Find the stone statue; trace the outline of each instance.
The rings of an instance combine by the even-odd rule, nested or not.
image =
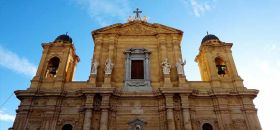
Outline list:
[[[104,68],[105,74],[111,74],[112,72],[113,67],[114,65],[111,60],[112,59],[108,58],[107,59],[105,63],[105,70]]]
[[[133,17],[131,16],[129,16],[128,21],[129,22],[133,21]]]
[[[162,70],[163,68],[163,73],[166,74],[170,74],[170,71],[171,65],[168,63],[167,58],[165,58],[162,63],[162,68],[163,66]]]
[[[95,59],[94,62],[92,64],[91,70],[91,74],[95,74],[96,76],[97,72],[97,69],[99,64]]]
[[[176,62],[177,73],[180,74],[184,75],[184,65],[186,64],[186,60],[182,61],[182,59],[179,59],[177,63]]]
[[[146,16],[145,15],[142,19],[142,21],[147,22],[148,21],[148,17]]]

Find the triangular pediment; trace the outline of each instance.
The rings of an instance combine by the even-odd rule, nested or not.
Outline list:
[[[147,22],[139,21],[134,21],[123,24],[115,24],[99,29],[92,32],[93,35],[98,34],[109,34],[128,35],[154,35],[163,33],[166,34],[170,33],[173,34],[182,34],[183,32],[177,29],[176,29],[166,26],[159,24],[152,24]]]

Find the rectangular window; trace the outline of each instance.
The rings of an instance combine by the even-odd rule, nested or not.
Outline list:
[[[143,60],[132,60],[131,63],[131,79],[144,79],[144,65]]]

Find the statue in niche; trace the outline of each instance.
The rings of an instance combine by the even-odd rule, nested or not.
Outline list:
[[[105,70],[104,68],[105,74],[111,74],[112,72],[113,67],[114,65],[111,60],[112,59],[108,58],[107,59],[105,63]]]
[[[177,73],[180,74],[184,75],[184,65],[186,64],[186,60],[182,61],[182,59],[179,59],[177,63],[176,62]]]
[[[95,59],[94,62],[92,64],[91,70],[91,74],[95,74],[96,76],[97,72],[97,69],[99,64]]]
[[[162,68],[163,66],[162,70],[163,68],[163,74],[170,74],[171,65],[168,63],[167,58],[165,58],[162,63]]]

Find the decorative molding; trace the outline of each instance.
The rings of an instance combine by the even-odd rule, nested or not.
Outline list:
[[[119,32],[122,35],[152,35],[156,34],[156,32],[154,28],[146,26],[142,26],[144,25],[138,23],[131,25],[120,29]]]
[[[130,48],[123,52],[126,56],[125,65],[125,71],[126,69],[125,76],[125,83],[124,90],[127,91],[152,91],[152,89],[150,83],[149,59],[150,51],[144,48]],[[144,79],[131,79],[131,66],[132,60],[143,60],[144,68]]]
[[[95,29],[92,33],[93,37],[96,37],[96,35],[110,34],[125,35],[149,35],[168,34],[178,34],[182,35],[183,33],[182,31],[177,29],[173,28],[160,24],[154,24],[142,21],[130,21],[130,22],[122,24],[115,24],[96,30]],[[181,39],[181,37],[178,38]]]
[[[137,118],[127,123],[131,126],[131,130],[144,130],[144,125],[147,124],[147,123],[142,120],[141,120]]]

